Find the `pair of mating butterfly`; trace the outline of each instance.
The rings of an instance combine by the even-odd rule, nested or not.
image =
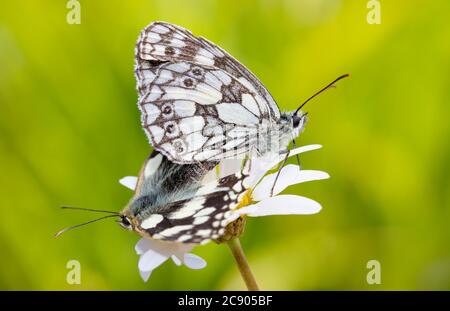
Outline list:
[[[203,38],[194,36],[190,31],[169,23],[153,22],[142,31],[137,43],[135,53],[135,70],[142,124],[151,144],[155,150],[145,162],[135,186],[135,194],[125,209],[121,213],[109,212],[113,214],[89,222],[111,217],[120,217],[119,223],[124,227],[135,231],[145,237],[187,243],[202,243],[219,238],[224,234],[228,216],[248,189],[246,181],[248,170],[242,170],[208,183],[206,176],[213,172],[220,161],[227,159],[239,159],[250,162],[252,157],[285,154],[287,159],[289,143],[295,139],[304,127],[307,114],[299,112],[305,103],[346,75],[340,77],[312,96],[295,111],[290,113],[281,113],[272,97],[259,80],[246,68],[221,48]],[[59,232],[59,234],[80,225]]]

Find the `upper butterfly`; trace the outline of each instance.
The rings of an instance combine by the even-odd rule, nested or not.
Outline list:
[[[268,91],[252,73],[224,50],[203,38],[194,36],[191,32],[178,26],[163,22],[153,22],[142,31],[137,42],[135,53],[135,68],[142,125],[153,147],[175,163],[183,164],[201,161],[215,161],[227,158],[244,158],[248,156],[259,156],[273,153],[277,155],[286,151],[290,141],[296,138],[304,127],[306,120],[306,114],[300,113],[298,108],[295,112],[282,113]]]

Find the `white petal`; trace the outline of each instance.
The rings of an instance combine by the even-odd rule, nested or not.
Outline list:
[[[242,209],[242,208],[233,212],[232,213],[226,220],[227,220],[227,224],[232,222],[236,220],[241,215],[243,214],[240,212]]]
[[[205,260],[200,257],[196,255],[191,253],[186,253],[188,254],[184,254],[184,256],[183,263],[188,267],[192,269],[203,269],[207,264]]]
[[[140,271],[146,271],[153,270],[167,260],[169,256],[160,253],[153,250],[148,250],[142,255],[141,256],[139,260],[138,267]]]
[[[195,245],[175,242],[170,242],[151,239],[146,239],[142,238],[138,242],[135,247],[136,252],[141,255],[138,264],[139,271],[142,278],[147,281],[150,276],[152,270],[153,270],[163,263],[170,257],[176,265],[181,265],[182,261],[189,267],[193,269],[198,269],[202,268],[207,264],[200,257],[193,255],[186,256],[186,253],[192,249]]]
[[[277,215],[300,214],[314,214],[320,211],[321,205],[315,201],[304,197],[293,195],[281,195],[269,198],[255,204],[258,207],[246,215],[256,217],[260,216]]]
[[[138,242],[135,247],[136,252],[140,255],[151,249],[168,257],[175,254],[175,255],[182,254],[189,252],[196,244],[190,244],[175,242],[171,242],[154,239],[141,238]]]
[[[293,182],[300,174],[300,170],[298,165],[289,164],[282,168],[278,178],[275,185],[273,196],[281,192],[286,188],[291,185],[297,182]],[[255,188],[252,194],[252,198],[257,201],[261,201],[262,200],[270,197],[271,191],[274,184],[276,178],[277,172],[264,177],[262,180]]]
[[[253,213],[258,207],[258,205],[256,204],[251,204],[253,205],[248,205],[241,208],[232,212],[232,214],[226,219],[228,224],[234,221],[242,215],[245,215]]]
[[[280,162],[284,160],[285,155],[274,156],[269,154],[265,156],[258,158],[252,158],[251,163],[251,173],[250,171],[251,180],[250,184],[253,186],[271,169]],[[308,145],[296,148],[289,151],[289,157],[302,153],[314,150],[319,149],[323,146],[316,144],[312,145]]]
[[[149,239],[141,238],[137,243],[135,246],[135,250],[138,255],[142,255],[143,254],[152,247],[152,244],[150,240]]]
[[[273,196],[278,194],[288,187],[292,185],[310,181],[326,179],[330,177],[326,172],[313,170],[299,170],[298,165],[289,164],[284,167],[281,171],[277,181],[274,188]],[[276,178],[277,172],[266,176],[265,176],[259,184],[255,188],[252,194],[252,198],[256,201],[260,201],[269,197]]]
[[[250,180],[251,178],[250,185],[251,187],[255,186],[264,175],[271,169],[272,169],[275,164],[278,163],[278,158],[273,159],[275,158],[272,156],[268,155],[268,156],[257,158],[253,158],[249,161],[247,161],[247,165],[250,165]]]
[[[119,180],[120,184],[121,184],[126,187],[132,190],[135,190],[137,183],[138,178],[134,176],[127,176]]]
[[[302,153],[310,151],[315,150],[322,148],[322,145],[318,144],[311,144],[313,145],[309,145],[303,146],[290,150],[289,155],[289,157]]]
[[[176,255],[172,255],[171,258],[176,265],[179,266],[182,264],[182,260],[178,257]]]
[[[327,179],[330,178],[329,174],[325,172],[321,171],[313,170],[301,170],[299,174],[294,179],[291,184],[296,184],[304,182],[319,180]]]
[[[145,281],[143,282],[147,282],[152,272],[152,270],[146,271],[139,270],[141,271],[139,271],[141,278]]]

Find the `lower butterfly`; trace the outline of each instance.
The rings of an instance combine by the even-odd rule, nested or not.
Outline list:
[[[210,162],[187,165],[181,165],[175,164],[158,152],[153,152],[146,162],[134,187],[133,183],[129,184],[131,188],[135,188],[135,194],[126,208],[122,211],[120,224],[127,229],[133,230],[142,236],[157,239],[187,243],[204,243],[212,239],[217,239],[225,233],[225,228],[228,223],[227,219],[246,191],[244,184],[247,176],[245,169],[238,173],[217,179],[212,175],[216,175],[215,165]]]
[[[121,213],[106,211],[86,209],[92,211],[104,212],[112,214],[93,220],[95,221],[111,217],[118,217],[120,226],[133,231],[144,237],[168,241],[203,244],[211,240],[219,239],[225,232],[226,227],[229,223],[228,218],[247,190],[247,183],[249,165],[245,165],[241,171],[221,178],[217,177],[216,168],[217,162],[210,162],[182,165],[173,163],[158,152],[154,151],[145,162],[141,170],[138,178],[126,177],[121,182],[128,187],[135,190],[134,196]],[[81,226],[77,225],[65,229],[57,233],[57,237],[68,230]],[[66,208],[87,210],[81,208],[65,207]]]

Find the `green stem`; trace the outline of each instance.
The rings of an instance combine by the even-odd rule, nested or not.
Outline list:
[[[259,289],[255,279],[251,271],[248,263],[239,240],[238,238],[234,238],[227,242],[228,245],[234,257],[242,277],[248,289],[252,291],[258,291]]]

